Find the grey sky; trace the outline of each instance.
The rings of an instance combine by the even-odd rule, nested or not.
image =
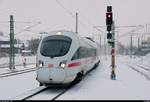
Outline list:
[[[92,36],[93,33],[98,33],[93,28],[93,26],[105,26],[105,17],[106,9],[107,5],[112,5],[113,9],[115,24],[120,26],[121,25],[134,25],[145,24],[150,23],[150,11],[149,13],[150,7],[150,0],[57,0],[66,8],[64,9],[60,6],[56,0],[0,0],[0,21],[8,21],[9,19],[9,15],[14,15],[15,20],[18,21],[29,21],[34,22],[30,24],[22,23],[16,23],[15,26],[15,32],[18,32],[23,29],[29,26],[31,26],[35,24],[39,21],[43,23],[37,26],[32,28],[31,31],[35,33],[23,32],[19,34],[15,37],[26,39],[30,39],[33,38],[38,35],[37,33],[42,31],[46,31],[48,32],[53,30],[64,29],[75,31],[75,11],[79,12],[79,32],[84,36]],[[0,30],[9,33],[9,24],[5,23],[0,23]],[[124,33],[124,29],[120,29],[118,30],[122,33],[119,33],[120,35]],[[130,31],[130,29],[125,29],[126,32]],[[105,28],[101,30],[105,31]]]

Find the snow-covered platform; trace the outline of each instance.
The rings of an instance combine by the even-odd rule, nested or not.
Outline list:
[[[1,58],[0,59],[0,64],[2,65],[6,65],[4,69],[1,65],[0,71],[0,100],[9,100],[14,99],[12,98],[23,93],[24,92],[28,91],[37,87],[38,87],[38,82],[34,79],[36,78],[36,74],[35,71],[22,74],[18,74],[11,76],[9,76],[9,74],[21,71],[35,67],[35,60],[35,56],[29,56],[25,57],[27,59],[27,64],[30,63],[34,63],[34,64],[26,65],[26,67],[23,66],[23,64],[22,59],[25,58],[21,56],[16,56],[15,59],[15,61],[17,65],[19,64],[19,66],[17,66],[16,65],[14,70],[10,70],[9,67],[6,67],[7,66],[9,66],[9,57]],[[7,77],[2,77],[2,76],[6,76]],[[8,78],[7,76],[8,74]]]
[[[101,57],[101,62],[102,62],[98,68],[85,77],[85,79],[80,83],[70,90],[65,94],[58,98],[58,100],[150,100],[150,80],[148,80],[143,76],[139,73],[128,67],[126,63],[130,63],[129,62],[134,64],[136,63],[140,63],[149,64],[150,59],[150,55],[147,55],[149,56],[138,58],[140,57],[132,57],[132,59],[128,56],[117,56],[116,59],[116,72],[117,80],[111,80],[110,78],[111,68],[110,64],[111,62],[111,58],[109,57]],[[150,71],[149,74],[150,76]],[[142,59],[142,63],[141,61]]]
[[[116,74],[117,78],[116,80],[112,80],[110,79],[111,69],[111,57],[109,56],[105,56],[101,57],[101,63],[98,68],[94,70],[88,74],[87,75],[80,83],[76,85],[58,98],[57,100],[150,100],[150,80],[149,80],[143,75],[134,70],[127,65],[129,64],[136,68],[141,69],[135,64],[139,64],[143,66],[147,64],[147,68],[149,68],[150,59],[150,55],[149,55],[142,57],[134,57],[130,58],[130,56],[124,56],[118,55],[116,58]],[[36,80],[36,72],[34,71],[35,72],[31,72],[23,74],[11,76],[3,78],[0,78],[0,100],[11,100],[15,97],[21,94],[34,89],[38,87],[40,85],[39,84]],[[49,94],[52,94],[50,90],[50,88],[37,99],[44,100],[49,100]],[[146,74],[150,76],[150,72],[146,71],[148,72]],[[1,72],[5,72],[0,70]]]
[[[37,66],[34,64],[30,64],[32,65],[27,65],[24,67],[23,65],[17,66],[16,65],[14,69],[6,68],[0,68],[0,75],[7,74],[9,73],[23,71],[28,70],[32,68],[35,68]]]
[[[35,56],[28,56],[24,57],[20,55],[17,55],[15,58],[15,65],[16,65],[14,69],[10,69],[9,66],[9,57],[0,58],[0,76],[2,74],[14,72],[28,69],[36,67],[35,60]],[[23,59],[26,58],[26,66],[23,66]]]

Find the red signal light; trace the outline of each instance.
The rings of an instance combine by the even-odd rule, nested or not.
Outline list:
[[[109,13],[108,18],[111,18],[111,15]]]
[[[106,12],[106,18],[112,18],[112,12],[108,12],[107,14]]]
[[[112,25],[112,21],[113,17],[112,16],[112,12],[108,12],[107,14],[106,12],[106,25]]]

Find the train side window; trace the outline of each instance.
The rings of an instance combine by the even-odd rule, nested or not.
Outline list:
[[[90,48],[80,47],[76,52],[72,58],[71,60],[75,60],[89,57],[96,56],[96,49],[92,48]]]
[[[80,46],[79,51],[79,58],[82,58],[83,56],[82,48]]]
[[[75,53],[71,60],[75,60],[79,59],[79,48]]]
[[[81,47],[75,52],[75,53],[71,60],[75,60],[85,58],[87,57],[87,48]]]
[[[79,58],[86,58],[87,56],[87,48],[83,47],[80,47],[79,50]]]
[[[88,55],[87,53],[88,57],[96,56],[96,49],[92,48],[88,48]]]

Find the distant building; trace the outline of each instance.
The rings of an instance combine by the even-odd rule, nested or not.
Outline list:
[[[148,40],[146,41],[142,41],[140,51],[141,49],[141,51],[144,55],[148,53],[150,53],[150,41]]]
[[[22,50],[21,55],[24,56],[31,56],[32,55],[32,51],[30,50]]]
[[[9,39],[8,39],[1,37],[0,38],[0,57],[8,56],[10,51],[10,43]],[[14,45],[15,51],[15,53],[20,53],[22,49],[22,44],[16,44]]]
[[[3,44],[1,45],[0,46],[0,52],[2,52],[9,53],[10,49],[10,44]],[[14,45],[15,51],[15,53],[20,53],[22,48],[22,44],[16,44]]]

